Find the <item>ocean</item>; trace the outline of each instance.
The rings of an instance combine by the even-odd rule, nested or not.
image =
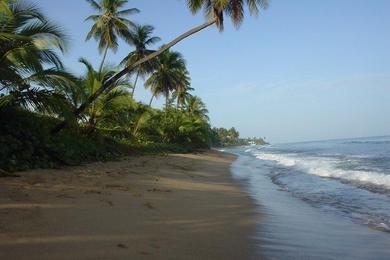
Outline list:
[[[390,259],[390,136],[322,141],[231,148],[226,150],[239,156],[232,166],[232,173],[234,178],[240,181],[258,206],[259,211],[264,215],[258,226],[259,251],[271,259]]]

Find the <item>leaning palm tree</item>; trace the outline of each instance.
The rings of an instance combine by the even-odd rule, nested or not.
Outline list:
[[[213,25],[216,25],[221,31],[223,28],[225,15],[230,16],[235,26],[239,26],[242,22],[244,17],[244,7],[247,6],[251,15],[257,15],[260,9],[267,9],[270,0],[187,0],[188,6],[193,13],[196,13],[203,9],[207,16],[207,21],[201,25],[194,28],[177,37],[162,48],[131,65],[125,68],[106,81],[104,85],[86,100],[75,112],[76,115],[80,113],[89,106],[91,102],[101,95],[105,90],[110,88],[115,82],[127,74],[132,72],[136,68],[142,64],[160,55],[165,51],[172,47],[183,40],[200,31]],[[66,120],[52,130],[54,134],[66,126]]]
[[[60,89],[71,86],[75,83],[76,78],[64,70],[58,52],[63,52],[66,45],[65,36],[60,27],[47,20],[43,14],[34,5],[30,5],[20,1],[11,1],[7,9],[9,12],[3,19],[0,28],[0,107],[11,106],[20,106],[32,110],[60,114],[65,111],[67,106],[65,98],[59,92]]]
[[[104,55],[100,66],[99,71],[103,68],[107,53],[109,49],[116,53],[118,46],[118,37],[132,44],[132,40],[128,29],[136,25],[131,21],[123,16],[134,14],[139,12],[139,10],[135,8],[120,10],[128,1],[126,0],[101,0],[98,2],[94,0],[86,0],[99,14],[90,15],[90,16],[86,18],[86,21],[90,20],[94,22],[93,26],[87,35],[86,40],[90,40],[92,37],[99,42],[99,51]]]
[[[159,56],[157,57],[157,61],[158,65],[147,81],[145,82],[145,86],[151,88],[153,95],[157,95],[162,94],[165,98],[166,102],[165,107],[167,110],[168,106],[169,96],[171,92],[175,90],[178,85],[186,84],[182,82],[183,78],[181,73],[186,70],[185,61],[181,54],[179,52],[169,51],[169,50],[164,52]]]
[[[161,40],[160,38],[152,35],[154,27],[149,25],[136,25],[134,29],[130,31],[131,38],[135,47],[135,50],[129,53],[127,57],[120,63],[128,66],[126,67],[130,66],[139,60],[155,52],[154,50],[149,49],[149,47],[155,44]],[[152,72],[156,66],[155,59],[146,62],[139,66],[135,69],[136,75],[132,92],[130,97],[134,97],[135,90],[139,76],[143,77]]]

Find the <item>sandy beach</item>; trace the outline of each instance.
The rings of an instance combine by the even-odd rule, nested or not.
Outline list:
[[[229,170],[231,162],[236,158],[232,155],[211,151],[194,154],[178,154],[162,156],[128,157],[115,162],[99,163],[53,170],[37,170],[19,173],[20,178],[0,178],[0,259],[259,259],[253,238],[256,221],[260,219],[249,197],[231,177]]]

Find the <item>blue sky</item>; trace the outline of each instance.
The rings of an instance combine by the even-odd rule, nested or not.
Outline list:
[[[390,15],[390,0],[329,0],[325,1],[301,0],[273,0],[269,9],[256,18],[248,16],[238,31],[227,20],[225,31],[221,34],[214,28],[210,28],[181,43],[173,49],[184,53],[196,92],[208,105],[212,125],[220,127],[235,126],[243,136],[265,136],[270,142],[285,142],[380,135],[390,134]],[[97,45],[93,40],[89,42],[84,41],[91,24],[83,19],[94,12],[84,0],[34,0],[52,19],[62,25],[72,40],[64,59],[67,66],[77,74],[83,73],[83,67],[77,61],[79,57],[85,57],[97,66],[101,59],[97,51]],[[129,6],[139,8],[142,13],[132,16],[136,22],[156,26],[155,34],[163,39],[161,43],[167,42],[190,28],[203,22],[205,18],[201,14],[194,16],[186,9],[185,0],[129,0]],[[132,49],[123,42],[116,54],[110,53],[108,60],[115,65]],[[140,84],[135,98],[146,102],[151,96]],[[161,99],[154,105],[161,106]]]

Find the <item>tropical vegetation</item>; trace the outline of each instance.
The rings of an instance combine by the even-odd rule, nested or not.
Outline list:
[[[217,147],[242,146],[245,145],[264,145],[268,144],[265,140],[265,138],[254,137],[252,138],[240,138],[240,135],[238,131],[233,127],[229,129],[223,128],[212,128],[210,135],[211,142],[212,146]]]
[[[153,26],[139,24],[129,18],[140,11],[136,8],[126,8],[128,0],[86,0],[97,13],[87,17],[85,22],[92,22],[91,28],[85,39],[96,39],[102,59],[100,64],[93,64],[84,58],[79,58],[86,70],[80,75],[75,75],[66,70],[61,58],[68,47],[68,37],[60,26],[50,20],[36,5],[20,0],[0,0],[0,148],[0,169],[12,171],[38,167],[50,167],[62,164],[71,164],[91,160],[104,160],[128,153],[183,151],[200,148],[207,148],[213,145],[226,145],[230,139],[211,127],[206,106],[203,101],[192,93],[190,73],[182,54],[171,49],[175,44],[193,34],[215,23],[219,29],[223,29],[223,15],[230,16],[235,24],[239,25],[243,18],[243,9],[246,4],[252,15],[268,5],[266,0],[252,0],[240,1],[226,0],[216,1],[206,0],[188,1],[189,7],[194,13],[202,9],[209,15],[209,20],[204,24],[191,30],[169,43],[156,48],[161,39],[155,35]],[[124,40],[132,49],[120,64],[112,64],[106,60],[108,51],[116,52],[120,39]],[[151,98],[148,105],[134,99],[135,89],[140,83],[144,83],[144,87],[150,90]],[[165,106],[161,109],[152,108],[152,101],[162,96],[165,100]]]

